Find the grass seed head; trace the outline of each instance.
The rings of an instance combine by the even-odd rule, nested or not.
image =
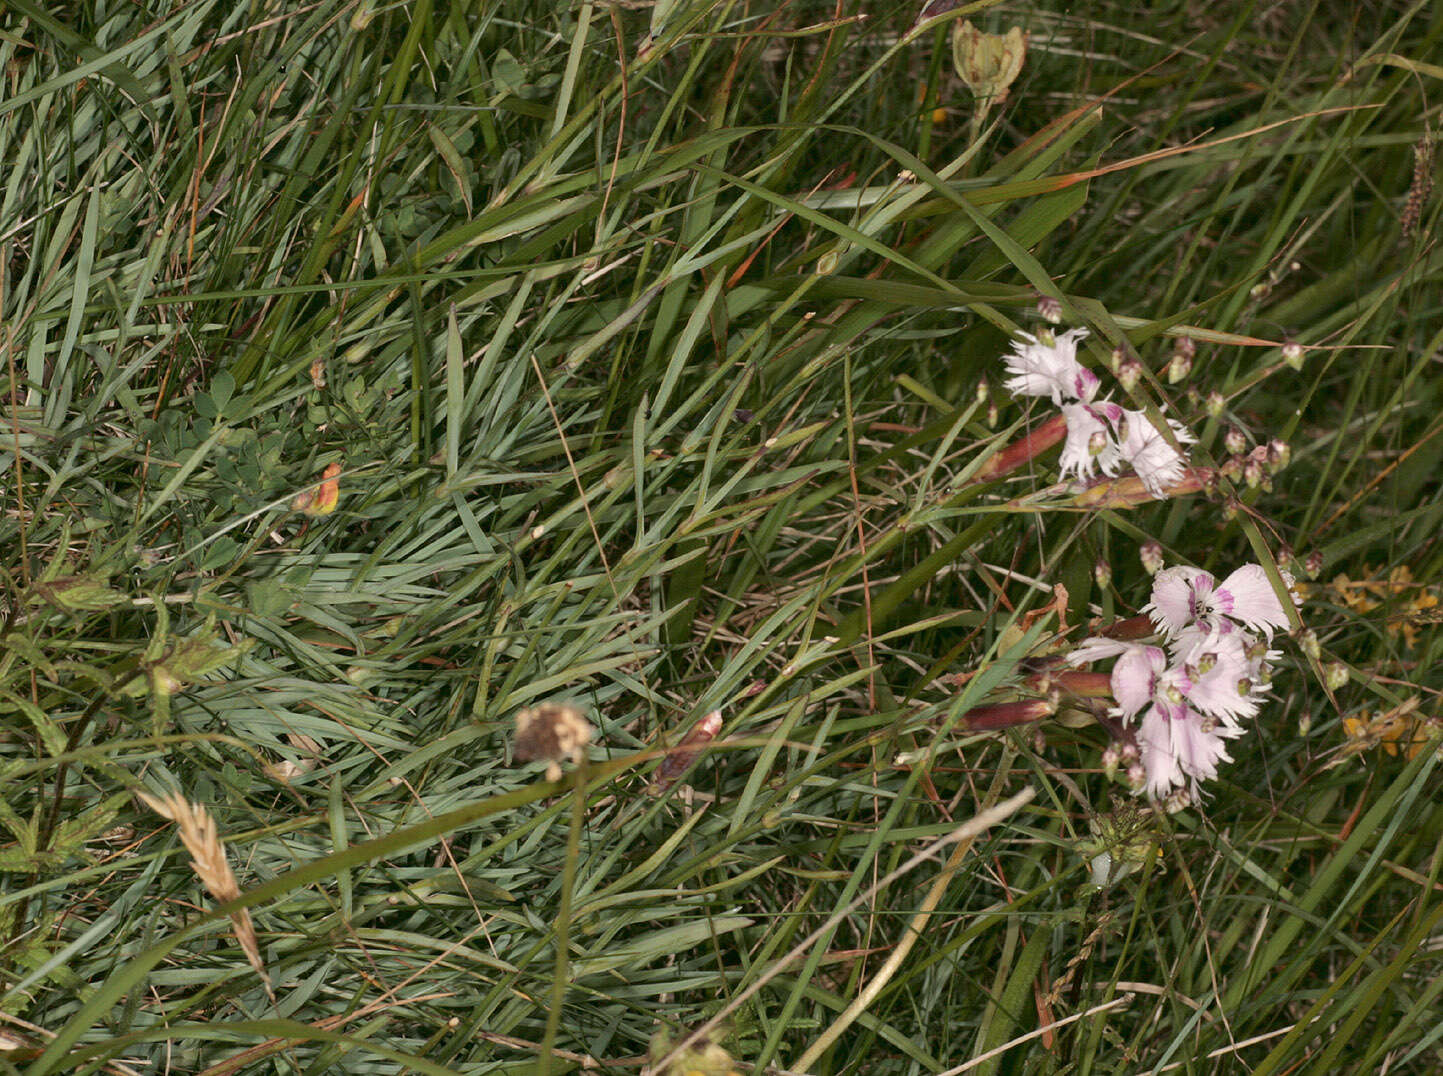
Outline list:
[[[177,792],[165,797],[155,797],[139,791],[136,795],[153,811],[176,824],[182,842],[191,857],[192,867],[206,889],[215,900],[224,903],[237,899],[242,893],[231,868],[215,822],[202,805],[191,802]],[[269,985],[253,924],[247,908],[231,915],[234,934],[253,969]]]
[[[578,765],[585,759],[585,751],[595,732],[577,707],[569,704],[543,703],[535,707],[523,709],[516,714],[516,731],[513,754],[517,761],[544,761],[548,763],[546,777],[553,782],[561,778],[561,761],[569,760]]]

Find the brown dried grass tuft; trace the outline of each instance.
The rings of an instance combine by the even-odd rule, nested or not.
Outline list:
[[[192,866],[204,886],[217,901],[224,903],[238,898],[241,894],[237,880],[228,862],[224,845],[219,837],[216,823],[203,806],[191,802],[177,792],[161,799],[138,791],[137,796],[153,811],[176,824],[183,844],[191,856]],[[252,967],[269,988],[270,982],[262,960],[257,938],[248,909],[242,909],[230,916],[235,937]]]

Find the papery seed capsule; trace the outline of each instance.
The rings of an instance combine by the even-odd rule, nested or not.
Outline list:
[[[1192,356],[1178,353],[1174,355],[1169,363],[1167,371],[1167,377],[1169,384],[1177,384],[1185,380],[1191,372],[1192,366]]]
[[[1185,356],[1189,361],[1196,355],[1196,343],[1190,336],[1184,335],[1174,339],[1174,353],[1179,356]]]
[[[1062,317],[1062,308],[1060,302],[1052,296],[1041,296],[1037,303],[1038,313],[1044,320],[1054,325],[1060,324]]]
[[[1321,551],[1315,549],[1308,554],[1304,561],[1305,570],[1310,578],[1315,578],[1320,574],[1324,567],[1325,563],[1325,558]]]
[[[1205,411],[1210,418],[1217,419],[1223,415],[1226,407],[1226,399],[1221,392],[1214,390],[1208,394],[1205,404]]]
[[[1286,364],[1295,370],[1301,370],[1304,358],[1304,348],[1295,341],[1290,341],[1281,348],[1282,358]]]
[[[1231,455],[1241,455],[1247,451],[1247,442],[1246,437],[1240,429],[1235,426],[1229,426],[1224,435],[1224,447]]]
[[[1309,658],[1316,660],[1320,657],[1321,649],[1316,632],[1309,628],[1305,628],[1299,634],[1298,639],[1300,647]]]
[[[1331,662],[1324,666],[1324,676],[1325,682],[1329,689],[1336,691],[1346,686],[1350,679],[1350,675],[1347,666],[1340,662]]]

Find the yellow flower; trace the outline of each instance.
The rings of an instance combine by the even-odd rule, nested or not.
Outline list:
[[[294,509],[312,517],[319,517],[330,514],[336,509],[339,498],[339,476],[342,472],[342,466],[338,463],[333,463],[324,470],[321,482],[314,487],[304,490],[295,497],[292,503]]]
[[[1358,717],[1345,717],[1343,726],[1349,741],[1339,752],[1340,758],[1350,757],[1380,745],[1389,756],[1396,757],[1401,753],[1408,759],[1412,759],[1428,746],[1430,739],[1425,721],[1416,714],[1419,700],[1415,695],[1393,709],[1376,713],[1365,719]]]

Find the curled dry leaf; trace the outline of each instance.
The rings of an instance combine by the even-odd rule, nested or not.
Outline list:
[[[264,771],[268,777],[288,784],[296,778],[304,775],[315,769],[322,757],[323,752],[320,744],[312,738],[303,734],[289,733],[286,737],[289,743],[303,753],[303,757],[298,760],[286,759],[276,763],[269,763],[264,766]]]
[[[711,711],[694,726],[677,746],[670,751],[658,770],[655,781],[656,790],[666,790],[688,768],[703,749],[720,731],[723,717],[719,711]]]

